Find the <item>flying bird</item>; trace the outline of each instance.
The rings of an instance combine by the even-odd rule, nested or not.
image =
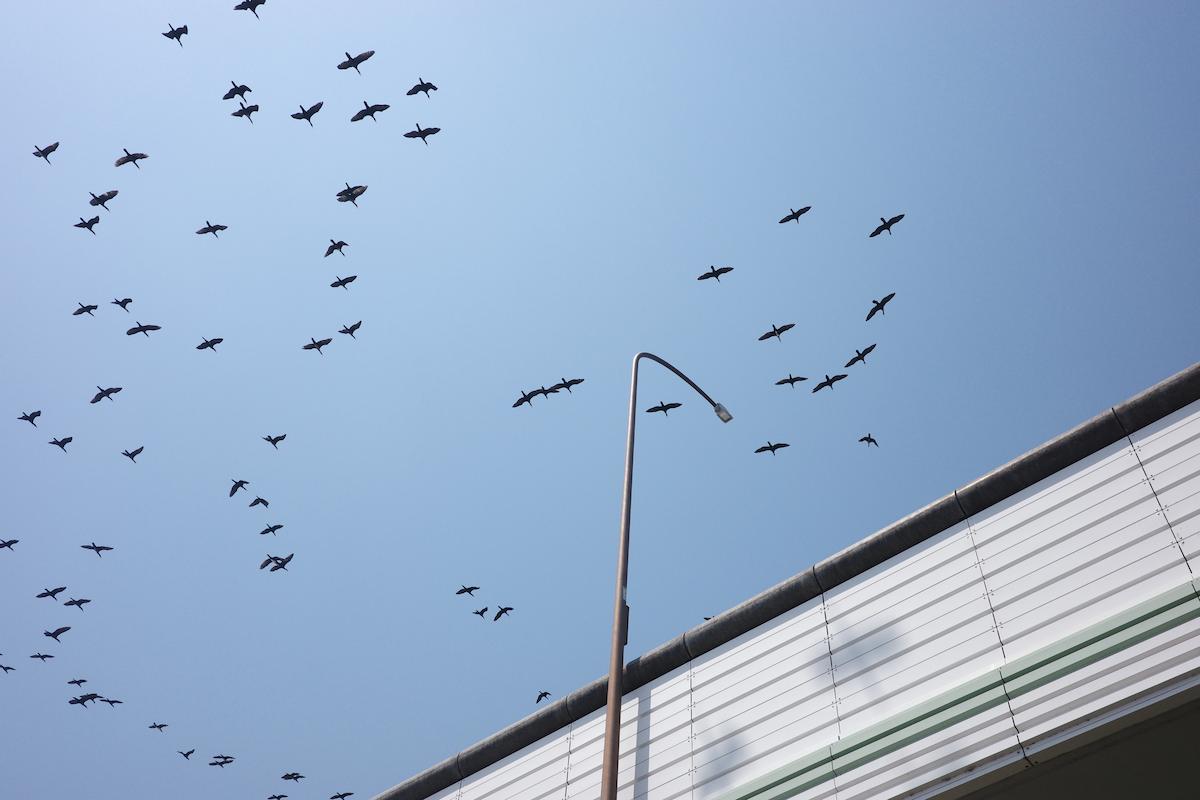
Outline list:
[[[222,99],[229,100],[237,96],[240,100],[244,100],[245,94],[253,90],[247,85],[239,84],[235,81],[231,81],[231,88],[225,92]]]
[[[278,444],[286,439],[286,434],[282,434],[277,436],[270,436],[270,435],[262,437],[262,439],[272,445],[274,449],[278,449]]]
[[[80,549],[88,549],[94,551],[98,557],[102,557],[102,553],[105,551],[110,551],[114,549],[113,547],[109,546],[97,545],[93,542],[88,545],[82,545]]]
[[[99,215],[89,219],[87,219],[80,217],[80,222],[74,224],[74,227],[82,229],[86,229],[95,236],[94,226],[100,221]]]
[[[879,447],[877,440],[874,439],[870,433],[860,438],[858,441],[866,444],[868,448],[873,445]]]
[[[149,338],[149,332],[161,330],[161,327],[157,325],[149,324],[144,325],[138,321],[135,326],[127,330],[126,334],[130,336],[138,334],[142,334]]]
[[[245,480],[235,479],[232,482],[232,486],[229,492],[229,497],[233,497],[237,491],[245,489],[249,482]]]
[[[112,402],[112,395],[113,395],[122,391],[122,387],[115,387],[103,388],[97,386],[98,391],[90,401],[91,404],[95,404],[104,399],[108,399]]]
[[[182,47],[182,37],[188,33],[188,28],[186,24],[176,29],[172,24],[169,23],[169,31],[162,34],[166,38],[176,40],[178,44]]]
[[[351,118],[352,122],[360,121],[369,116],[376,122],[375,114],[387,110],[390,106],[387,104],[369,104],[364,99],[363,104],[364,108],[355,113]]]
[[[123,704],[123,701],[116,699],[100,697],[98,700],[107,704],[112,708],[119,704]]]
[[[6,665],[0,664],[0,671],[3,671],[5,673],[10,672],[15,670],[15,668]]]
[[[284,780],[290,780],[298,783],[299,780],[305,778],[302,774],[295,772],[289,772],[280,777]]]
[[[753,452],[758,453],[770,452],[773,456],[778,449],[789,447],[789,444],[784,442],[774,443],[768,441],[766,445],[761,446]]]
[[[285,526],[282,524],[272,524],[274,525],[269,525],[261,531],[260,530],[260,535],[267,535],[265,534],[277,535],[277,531],[283,528]]]
[[[114,166],[118,167],[131,162],[136,168],[140,169],[138,161],[148,158],[148,155],[143,153],[131,153],[127,149],[123,149],[125,155],[115,160]]]
[[[664,414],[664,416],[669,416],[669,410],[675,409],[681,407],[681,403],[674,402],[670,403],[664,403],[660,401],[659,404],[650,408],[646,409],[646,413],[653,413],[660,412]]]
[[[551,391],[557,391],[561,389],[566,389],[568,393],[572,393],[572,387],[583,383],[585,379],[580,378],[570,379],[562,378],[560,382],[551,387]]]
[[[36,595],[36,598],[40,599],[47,598],[53,599],[57,601],[57,595],[66,590],[67,587],[63,586],[52,589],[45,589]]]
[[[522,389],[518,400],[514,402],[512,407],[515,408],[527,403],[531,408],[533,398],[539,393],[535,390],[527,393]]]
[[[82,708],[87,708],[86,703],[98,699],[100,695],[93,693],[89,693],[73,698],[68,700],[68,703],[74,705],[78,705]]]
[[[85,683],[87,683],[87,679],[74,679],[68,682],[67,681],[68,685],[73,685],[77,687],[81,687]]]
[[[807,380],[807,377],[795,376],[789,374],[786,378],[776,381],[775,385],[779,386],[786,385],[793,389],[796,383]]]
[[[710,266],[710,270],[698,276],[697,280],[716,279],[719,284],[720,280],[720,276],[727,273],[732,272],[734,268],[727,266],[718,268],[714,266]]]
[[[35,420],[43,414],[39,409],[31,412],[26,412],[19,416],[17,420],[29,422],[34,428],[38,427]]]
[[[365,185],[359,185],[351,186],[347,181],[345,189],[338,191],[337,196],[338,202],[350,202],[357,207],[357,199],[363,195],[368,187]]]
[[[338,333],[350,335],[352,338],[356,338],[355,335],[356,331],[361,327],[362,322],[361,320],[349,326],[343,326]]]
[[[335,251],[344,257],[344,247],[348,246],[348,243],[344,241],[330,239],[330,243],[325,252],[325,257],[329,256]]]
[[[8,540],[0,539],[0,549],[8,549],[13,550],[13,546],[21,540],[17,539]]]
[[[895,297],[895,292],[891,292],[880,300],[872,300],[873,305],[866,317],[867,322],[878,313],[885,313],[885,306]]]
[[[356,280],[357,276],[355,275],[351,275],[344,278],[339,277],[341,276],[335,276],[337,279],[329,285],[332,288],[342,288],[348,291],[348,284]]]
[[[283,794],[274,794],[269,796],[267,800],[285,800],[290,796]]]
[[[252,114],[260,110],[258,104],[252,104],[248,106],[239,101],[239,109],[231,113],[231,116],[246,118],[253,125]]]
[[[880,218],[881,224],[870,234],[868,238],[876,237],[885,231],[892,235],[891,227],[900,221],[904,218],[905,214],[900,214],[889,219]]]
[[[217,224],[213,224],[206,220],[206,225],[195,232],[198,235],[212,234],[215,238],[219,238],[218,234],[219,232],[227,229],[227,225]]]
[[[108,211],[106,203],[114,198],[119,194],[118,190],[109,190],[98,195],[90,192],[91,198],[88,203],[92,206],[99,206]]]
[[[489,609],[486,606],[480,609],[472,611],[472,614],[477,615],[481,617],[482,620],[486,615]]]
[[[361,53],[355,56],[351,56],[349,52],[345,52],[346,60],[338,64],[337,69],[342,70],[353,69],[360,74],[359,66],[374,55],[375,51],[369,50]]]
[[[404,133],[403,136],[411,139],[420,138],[427,147],[427,137],[439,133],[441,129],[437,127],[423,128],[417,122],[415,130]]]
[[[457,595],[461,595],[465,594],[473,597],[475,592],[481,587],[475,586],[471,586],[461,585],[461,588],[454,593]]]
[[[794,209],[789,209],[790,213],[779,220],[780,225],[793,221],[799,222],[799,218],[810,210],[812,206],[806,206],[798,210]]]
[[[344,800],[354,794],[354,792],[339,792],[330,796],[330,800]]]
[[[53,657],[55,656],[46,654],[38,653],[33,654],[29,657],[32,658],[37,659],[43,662],[44,664],[47,659],[55,658]]]
[[[789,323],[777,327],[773,324],[771,330],[759,336],[758,341],[765,341],[773,337],[780,341],[781,341],[781,335],[794,327],[794,323]]]
[[[224,341],[222,337],[216,337],[211,339],[202,337],[202,341],[201,344],[197,345],[195,349],[200,350],[208,349],[216,353],[216,346]]]
[[[313,128],[312,117],[319,112],[323,105],[323,100],[306,109],[301,103],[300,108],[300,112],[291,114],[291,118],[298,120],[304,120]]]
[[[429,92],[438,90],[438,87],[430,82],[426,82],[419,76],[419,82],[409,89],[406,93],[407,96],[413,96],[419,93],[425,93],[428,99],[430,97]]]
[[[548,389],[543,386],[531,393],[532,394],[540,394],[546,398],[550,394],[559,392],[557,388],[552,388]]]
[[[144,446],[140,446],[133,451],[123,450],[122,455],[128,458],[133,462],[136,463],[136,457],[142,453],[144,449]]]
[[[847,374],[838,374],[831,377],[827,373],[824,380],[820,382],[813,388],[812,393],[815,393],[824,388],[828,388],[832,389],[835,383],[846,378]]]
[[[331,343],[332,339],[330,338],[324,338],[326,339],[319,340],[311,339],[310,343],[302,346],[302,349],[307,350],[316,350],[319,354],[323,355],[322,348]]]
[[[73,437],[68,436],[60,439],[52,439],[49,443],[60,448],[64,452],[66,452],[66,445],[73,441]]]
[[[501,606],[498,610],[495,615],[493,621],[498,621],[501,617],[507,615],[515,609],[512,607],[505,607]]]
[[[110,304],[118,306],[127,313],[129,313],[128,305],[133,302],[132,298],[126,298],[122,299],[116,299],[112,300]]]
[[[90,316],[94,316],[93,312],[98,309],[98,305],[90,304],[86,305],[81,303],[76,304],[80,307],[72,312],[73,315],[78,316],[86,313]]]
[[[48,164],[50,163],[49,156],[59,148],[59,142],[55,142],[43,148],[39,148],[35,146],[34,156],[45,160]]]
[[[269,501],[257,495],[248,506],[252,508],[257,506],[261,506],[265,508],[269,508]]]
[[[83,611],[83,606],[91,602],[91,600],[87,598],[81,598],[79,599],[71,598],[66,603],[65,601],[64,606],[72,606],[76,607],[81,611]]]
[[[190,756],[195,752],[195,748],[193,748],[188,751],[177,751],[180,755],[184,757],[185,759],[190,760]]]
[[[163,732],[168,725],[160,723],[153,723],[147,727],[150,729],[154,729]]]
[[[539,692],[535,701],[535,705],[539,703],[544,699],[548,699],[551,693],[543,690]]]
[[[270,565],[272,572],[282,569],[286,570],[287,565],[292,559],[295,554],[290,554],[285,557],[279,557],[268,554],[264,560],[260,565],[259,570],[263,569]]]
[[[252,12],[257,19],[258,17],[257,8],[265,4],[266,0],[243,0],[234,6],[234,10],[248,10]]]
[[[877,344],[871,344],[863,350],[855,350],[855,356],[850,359],[844,366],[844,368],[849,368],[858,363],[866,364],[866,356],[870,354],[876,348]]]
[[[54,639],[56,642],[60,642],[59,637],[71,629],[71,626],[64,626],[57,628],[53,631],[44,631],[44,636]]]

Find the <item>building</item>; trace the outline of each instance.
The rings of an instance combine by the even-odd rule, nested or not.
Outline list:
[[[1061,796],[1200,798],[1200,531],[1200,367],[1199,363],[626,665],[618,797],[622,800],[881,800],[885,798],[1035,798]],[[598,800],[606,682],[602,678],[379,796],[377,800]]]

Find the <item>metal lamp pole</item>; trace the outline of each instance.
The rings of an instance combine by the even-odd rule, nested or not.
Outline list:
[[[623,686],[624,647],[627,642],[629,608],[626,602],[630,516],[634,457],[635,427],[637,412],[637,385],[640,361],[644,358],[658,363],[678,376],[708,402],[722,422],[729,422],[733,417],[723,405],[715,401],[685,374],[666,361],[650,353],[640,352],[633,358],[622,509],[609,677],[601,785],[601,800],[616,800],[619,747],[619,735]]]

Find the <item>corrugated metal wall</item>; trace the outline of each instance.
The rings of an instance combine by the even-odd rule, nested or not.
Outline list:
[[[623,713],[619,791],[620,800],[725,800],[761,790],[755,797],[838,798],[932,797],[957,783],[991,769],[1036,761],[1054,745],[1128,711],[1200,682],[1200,602],[1191,583],[1200,573],[1200,407],[1199,402],[1171,415],[920,545],[626,696]],[[469,778],[436,800],[594,800],[598,797],[604,716],[602,710]],[[1131,615],[1119,646],[1086,638],[1117,615],[1135,610],[1174,590],[1181,591],[1169,624]],[[913,709],[935,708],[946,692],[974,681],[983,687],[968,714],[922,715]],[[873,729],[907,717],[920,721],[901,732],[875,736]],[[1029,663],[1055,647],[1056,671]],[[1074,635],[1080,640],[1073,649],[1061,646]],[[857,741],[852,755],[838,745]]]

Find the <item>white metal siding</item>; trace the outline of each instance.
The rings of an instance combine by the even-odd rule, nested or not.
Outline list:
[[[1142,463],[1176,537],[1180,542],[1193,573],[1200,576],[1200,403],[1194,403],[1134,434],[1131,438]]]

